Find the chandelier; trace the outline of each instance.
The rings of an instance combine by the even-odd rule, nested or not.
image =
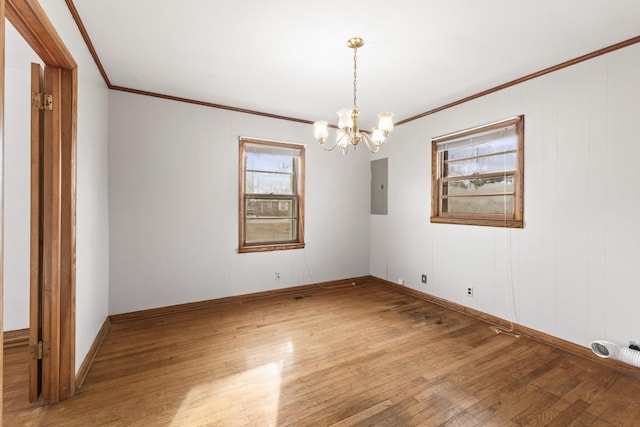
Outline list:
[[[353,107],[340,109],[337,113],[339,118],[336,134],[336,142],[332,145],[325,144],[328,136],[328,123],[325,121],[316,121],[314,124],[314,135],[321,145],[327,151],[331,151],[337,147],[340,147],[343,155],[348,153],[349,144],[356,148],[360,142],[364,141],[370,152],[376,153],[394,127],[392,121],[393,113],[385,112],[378,114],[379,120],[378,125],[370,131],[359,130],[358,121],[359,110],[357,106],[357,50],[364,45],[364,40],[359,37],[352,37],[347,42],[347,46],[353,49],[354,53],[353,60],[354,65],[353,80]]]

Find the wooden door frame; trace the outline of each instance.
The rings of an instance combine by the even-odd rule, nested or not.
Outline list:
[[[45,191],[44,216],[49,218],[43,224],[44,282],[44,320],[43,335],[49,339],[49,353],[43,360],[45,380],[43,378],[42,403],[47,404],[70,398],[75,392],[75,330],[76,176],[77,65],[37,0],[0,0],[0,113],[0,150],[4,150],[4,67],[5,39],[4,26],[6,17],[45,64],[52,70],[49,85],[54,96],[53,109],[44,114],[51,114],[49,125],[45,127],[44,149],[54,153],[50,165],[45,165],[44,187]],[[4,180],[4,167],[0,163],[0,179]],[[4,220],[3,209],[0,213],[0,225]],[[4,257],[0,255],[0,267]],[[4,205],[4,194],[1,199]]]
[[[5,67],[5,4],[4,0],[0,0],[0,157],[0,254],[0,337],[3,338],[1,342],[4,343],[3,328],[3,301],[4,253],[4,202],[5,198],[4,193],[4,103]],[[0,390],[3,390],[3,366],[4,358],[3,356],[4,348],[0,349]],[[3,404],[2,393],[0,393],[0,420],[2,420],[3,414]]]

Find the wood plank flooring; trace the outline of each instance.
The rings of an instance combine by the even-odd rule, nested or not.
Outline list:
[[[486,323],[395,291],[378,282],[361,285],[311,290],[153,318],[114,323],[81,389],[73,399],[48,407],[34,407],[27,404],[26,376],[26,349],[8,349],[5,354],[4,426],[334,426],[373,425],[402,426],[640,426],[640,379],[526,338],[493,333]]]

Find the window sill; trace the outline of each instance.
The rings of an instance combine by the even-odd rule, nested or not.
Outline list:
[[[508,228],[524,228],[524,222],[521,220],[498,218],[481,218],[459,217],[441,217],[431,217],[429,222],[433,223],[456,224],[460,225],[481,226]]]
[[[238,248],[238,253],[266,252],[271,251],[286,250],[301,249],[305,247],[305,243],[278,243],[276,244],[262,244],[243,246]]]

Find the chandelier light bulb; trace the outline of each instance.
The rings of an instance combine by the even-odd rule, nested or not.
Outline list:
[[[328,123],[325,121],[316,121],[314,124],[314,134],[315,138],[322,142],[324,142],[328,136],[328,127],[327,129]]]
[[[379,146],[384,143],[385,137],[385,132],[380,129],[376,127],[377,128],[373,128],[371,135],[371,138],[373,142],[376,146]]]
[[[393,113],[388,112],[378,113],[379,121],[377,128],[382,131],[385,132],[390,132],[393,128],[393,123],[392,119],[393,117]]]
[[[338,127],[341,129],[349,129],[353,127],[352,113],[352,109],[348,108],[344,108],[337,111],[337,114],[339,118],[338,123]]]

